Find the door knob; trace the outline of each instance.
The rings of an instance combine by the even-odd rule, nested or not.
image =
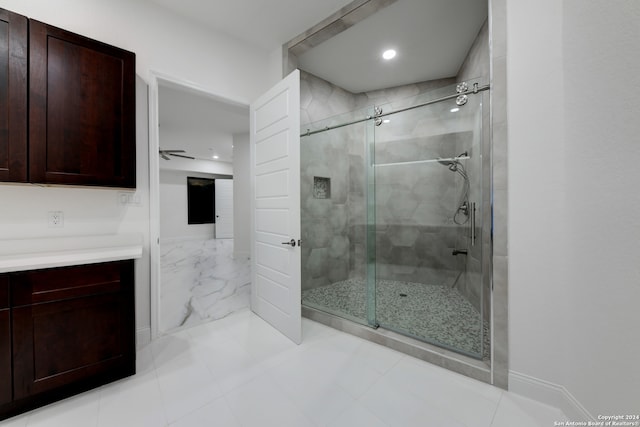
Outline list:
[[[295,247],[296,245],[296,241],[293,239],[292,239],[288,242],[282,242],[283,245],[291,245],[289,246]]]

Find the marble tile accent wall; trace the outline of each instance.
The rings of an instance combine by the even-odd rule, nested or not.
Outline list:
[[[161,243],[160,248],[161,253],[160,328],[163,333],[184,326],[197,324],[222,318],[232,313],[250,306],[250,295],[251,269],[249,258],[233,259],[233,239],[185,240],[172,239]]]

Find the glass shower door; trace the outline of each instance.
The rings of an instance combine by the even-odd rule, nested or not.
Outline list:
[[[367,155],[368,141],[373,138],[373,121],[364,119],[372,114],[370,109],[362,109],[305,125],[301,130],[301,220],[302,239],[301,254],[302,304],[307,307],[363,324],[368,324],[368,295],[366,283],[367,265],[366,237],[367,225]]]
[[[375,279],[370,278],[369,284],[375,288],[375,320],[382,327],[478,358],[482,358],[484,330],[482,318],[482,205],[482,119],[481,96],[470,95],[465,105],[458,106],[455,99],[443,101],[393,114],[387,113],[400,109],[398,105],[382,105],[382,123],[375,128],[372,168],[374,184],[370,190],[370,200],[374,201],[375,221],[369,228],[376,255],[369,260],[374,263]],[[420,105],[425,99],[414,99],[402,105]],[[455,93],[455,87],[449,87],[448,94]]]

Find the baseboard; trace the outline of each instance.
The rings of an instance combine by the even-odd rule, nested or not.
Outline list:
[[[148,345],[151,341],[151,331],[150,327],[146,327],[144,328],[138,329],[136,332],[136,349],[140,349]]]
[[[509,391],[513,392],[559,409],[565,414],[570,421],[597,421],[589,412],[564,386],[556,384],[513,371],[509,371]]]
[[[250,252],[238,251],[239,252],[234,251],[233,254],[233,258],[236,259],[249,259],[250,257]]]

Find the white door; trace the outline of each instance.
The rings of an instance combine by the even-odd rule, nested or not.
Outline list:
[[[253,311],[296,343],[301,343],[301,257],[299,245],[300,233],[300,99],[300,72],[296,70],[252,104],[250,110],[250,140],[252,203],[252,256],[252,268],[251,307]]]
[[[229,179],[215,179],[215,235],[216,239],[220,239],[233,238],[233,180]]]

